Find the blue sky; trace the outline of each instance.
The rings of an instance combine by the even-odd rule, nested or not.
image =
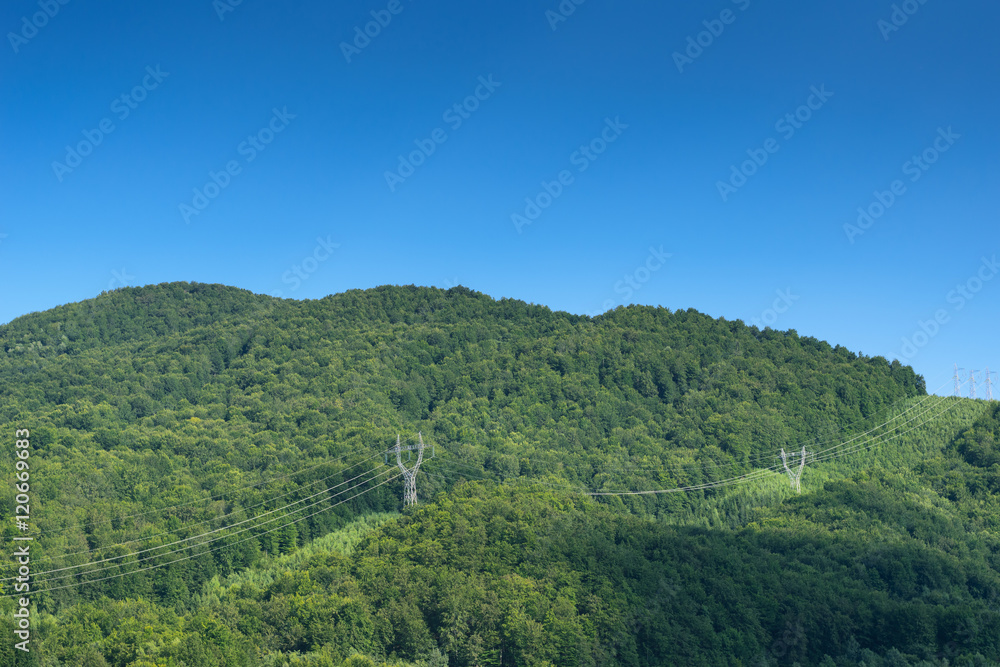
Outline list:
[[[386,284],[462,285],[586,315],[631,302],[689,309],[785,329],[912,364],[933,390],[949,379],[953,361],[966,368],[1000,367],[996,343],[1000,282],[997,195],[1000,190],[1000,133],[996,120],[1000,58],[996,3],[926,1],[776,4],[747,0],[690,3],[566,1],[456,3],[403,0],[334,3],[188,0],[160,3],[11,0],[0,11],[0,199],[0,322],[119,287],[181,280],[222,283],[294,299]]]

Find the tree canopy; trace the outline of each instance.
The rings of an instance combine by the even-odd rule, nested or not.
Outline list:
[[[36,586],[39,652],[27,658],[0,644],[0,657],[22,664],[144,665],[329,665],[378,663],[476,665],[849,664],[976,664],[997,657],[996,494],[1000,470],[998,412],[982,402],[927,398],[924,380],[909,367],[811,338],[685,311],[631,305],[591,319],[460,288],[383,287],[307,301],[280,300],[218,285],[176,283],[120,290],[15,320],[0,329],[0,433],[31,429]],[[776,474],[755,485],[646,496],[588,497],[582,491],[667,489],[710,482],[773,466],[777,450],[829,446],[923,405],[942,406],[940,419],[884,432],[888,445],[869,455],[821,465],[800,497]],[[436,449],[419,478],[421,505],[398,516],[401,480],[390,481],[383,451],[418,432]],[[13,507],[13,487],[2,485],[0,496]]]

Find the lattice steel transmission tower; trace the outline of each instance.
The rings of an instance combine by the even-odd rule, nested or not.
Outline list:
[[[976,391],[976,386],[975,373],[980,372],[977,370],[970,370],[970,374],[969,378],[970,384],[970,398],[975,399],[977,398]]]
[[[806,449],[804,445],[800,454],[787,454],[783,448],[781,449],[780,456],[785,469],[789,477],[792,488],[798,493],[801,493],[801,478],[807,457],[811,454],[806,451]],[[799,455],[800,459],[798,466],[794,470],[788,467],[788,456],[794,457]]]
[[[992,376],[997,374],[995,372],[991,372],[987,365],[984,372],[986,383],[986,389],[987,393],[986,398],[989,402],[993,400],[992,383]]]
[[[954,367],[954,393],[955,397],[960,396],[960,390],[961,384],[959,374],[959,370],[966,370],[963,368],[959,368],[955,362]]]
[[[423,460],[425,445],[422,440],[422,435],[418,432],[418,445],[413,445],[401,446],[399,434],[397,437],[397,442],[394,450],[397,464],[402,473],[404,480],[404,507],[417,504],[416,481],[416,477],[420,466]],[[408,461],[410,457],[409,451],[417,450],[417,459],[413,468],[406,468],[402,460],[402,452],[406,450]],[[388,453],[386,453],[386,463],[388,463]]]

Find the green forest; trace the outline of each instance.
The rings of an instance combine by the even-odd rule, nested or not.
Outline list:
[[[174,283],[106,292],[93,299],[21,317],[0,328],[0,492],[8,517],[0,526],[0,665],[123,667],[551,666],[676,665],[931,667],[1000,665],[1000,403],[934,396],[910,367],[789,331],[765,330],[691,311],[629,305],[592,318],[458,288],[389,286],[303,301],[278,299],[220,285]],[[15,432],[30,430],[32,613],[31,653],[15,650],[15,522]],[[417,477],[418,504],[406,508],[393,446],[417,442],[418,434],[428,446]],[[796,493],[777,454],[809,452]]]

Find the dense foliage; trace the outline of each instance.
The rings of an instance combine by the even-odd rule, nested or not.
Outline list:
[[[15,664],[122,665],[341,665],[381,661],[433,665],[885,664],[982,664],[975,655],[998,659],[996,498],[1000,460],[996,410],[981,416],[983,403],[945,400],[947,415],[910,433],[900,426],[876,451],[819,465],[808,491],[796,497],[776,475],[752,485],[684,493],[591,499],[579,490],[658,489],[697,484],[771,466],[777,449],[835,443],[926,401],[923,380],[899,362],[861,356],[818,340],[682,311],[629,306],[592,319],[458,289],[387,287],[301,302],[277,300],[222,286],[179,283],[117,291],[0,326],[0,433],[32,429],[37,570],[115,559],[92,567],[39,577],[37,651]],[[336,495],[386,468],[380,451],[420,431],[436,448],[420,479],[421,506],[397,519],[400,480]],[[198,534],[236,525],[253,531],[218,530],[212,543]],[[16,659],[8,645],[0,641],[0,659]],[[0,497],[12,506],[13,492],[4,484]]]

